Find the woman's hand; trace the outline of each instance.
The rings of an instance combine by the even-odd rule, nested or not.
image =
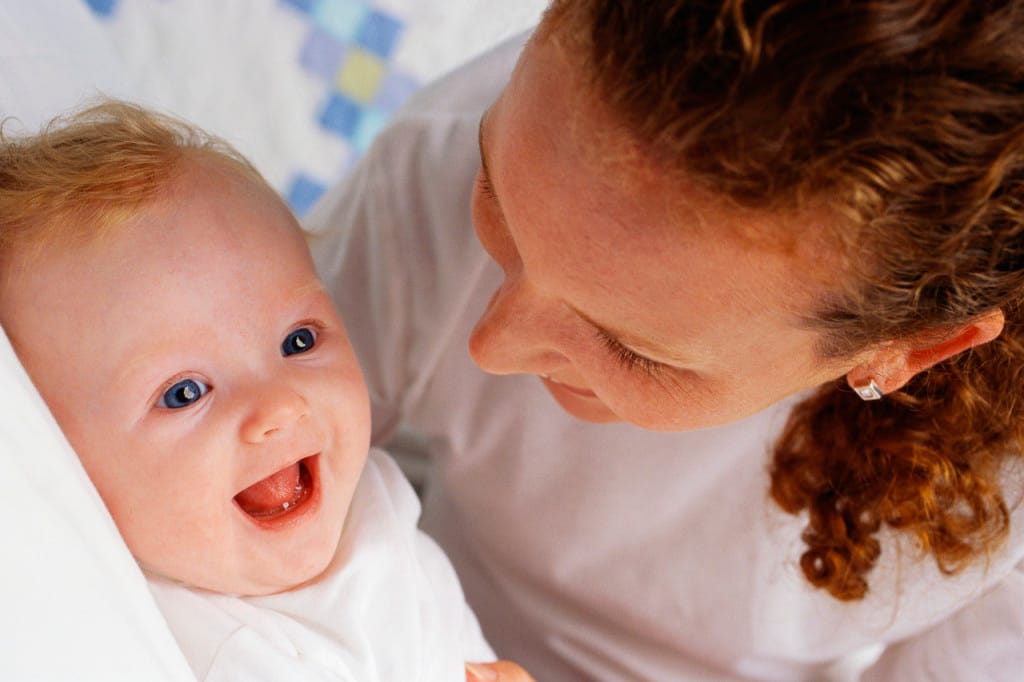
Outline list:
[[[492,663],[478,663],[466,664],[466,682],[535,682],[533,678],[521,667],[509,661],[499,661]]]

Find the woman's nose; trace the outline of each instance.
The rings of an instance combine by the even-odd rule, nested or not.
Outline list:
[[[495,374],[508,374],[521,373],[544,374],[550,373],[569,362],[557,342],[558,334],[557,303],[536,292],[525,278],[507,276],[496,292],[470,335],[469,350],[473,359],[483,370]]]
[[[309,405],[305,398],[293,388],[284,386],[275,386],[259,392],[251,397],[252,403],[241,425],[241,436],[244,441],[252,443],[262,442],[274,436],[277,432],[286,430],[309,414]]]

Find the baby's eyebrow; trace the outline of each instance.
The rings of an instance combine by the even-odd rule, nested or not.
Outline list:
[[[295,288],[295,293],[297,297],[305,297],[311,294],[316,294],[322,292],[326,294],[327,292],[325,286],[319,278],[315,278]]]

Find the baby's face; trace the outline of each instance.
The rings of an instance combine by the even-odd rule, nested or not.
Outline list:
[[[112,239],[82,250],[58,249],[15,271],[0,295],[0,317],[25,365],[81,459],[134,555],[148,569],[202,588],[235,594],[266,594],[293,587],[320,574],[334,553],[368,449],[369,413],[366,388],[339,317],[319,283],[300,229],[286,208],[271,192],[233,170],[207,162],[193,164],[187,178],[175,182],[170,193],[117,231]]]

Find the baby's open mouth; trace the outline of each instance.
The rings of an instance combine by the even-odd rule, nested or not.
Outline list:
[[[309,462],[314,457],[309,457],[292,464],[241,491],[233,498],[238,506],[251,517],[261,520],[270,520],[292,513],[303,505],[308,499],[313,489],[313,477],[310,471]]]

